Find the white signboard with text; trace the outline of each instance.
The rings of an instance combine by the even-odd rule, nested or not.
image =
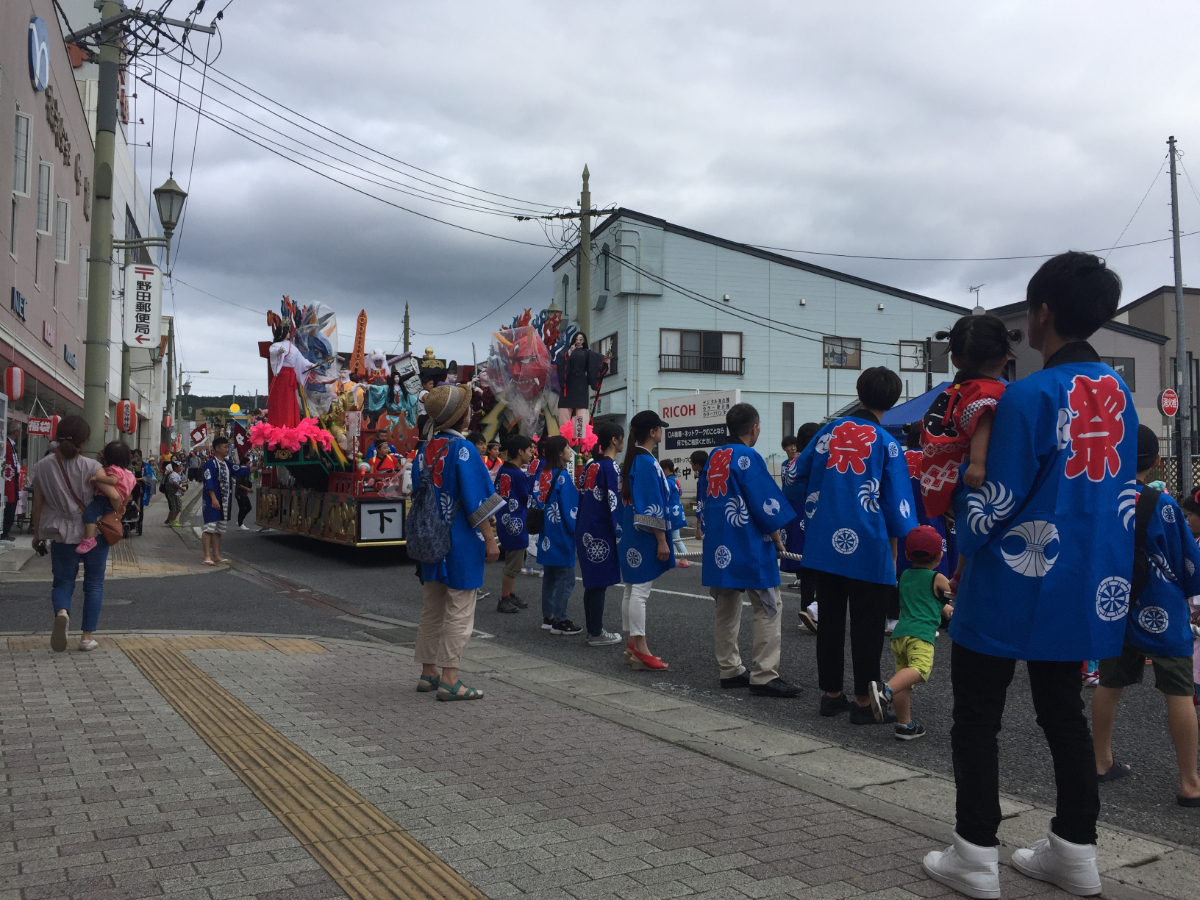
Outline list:
[[[726,442],[727,433],[725,417],[729,409],[740,401],[740,389],[698,393],[658,400],[655,409],[661,418],[669,424],[658,450],[659,460],[673,460],[684,503],[689,503],[695,499],[696,479],[697,473],[693,472],[689,456],[697,450],[709,453]]]
[[[134,348],[154,349],[159,346],[161,333],[161,300],[162,278],[161,271],[155,266],[134,263],[125,267],[125,301],[123,339],[124,345]]]

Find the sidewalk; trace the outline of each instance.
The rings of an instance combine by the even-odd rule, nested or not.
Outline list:
[[[143,535],[124,538],[110,550],[106,579],[114,579],[188,574],[221,570],[201,565],[201,552],[189,543],[184,528],[171,528],[163,524],[167,509],[165,499],[159,498],[147,507],[143,524]],[[12,558],[10,566],[0,565],[0,584],[11,582],[52,581],[52,575],[49,555],[40,558],[30,550],[31,535],[18,535],[17,547],[0,556],[0,564]],[[201,495],[199,490],[186,497],[181,517],[189,514]],[[9,571],[13,564],[20,565],[16,571]]]
[[[17,687],[0,694],[0,742],[5,800],[0,812],[0,900],[75,897],[269,898],[378,897],[703,898],[827,900],[862,896],[902,900],[951,894],[919,871],[923,854],[948,842],[953,785],[932,775],[711,710],[647,686],[639,688],[473,639],[463,669],[485,699],[448,705],[413,690],[419,672],[408,647],[288,636],[268,638],[215,635],[108,636],[98,652],[52,654],[46,636],[0,638],[0,681]],[[1106,897],[1191,899],[1200,880],[1200,855],[1105,828],[1100,849]],[[1003,854],[1044,834],[1051,812],[1007,801]],[[1004,898],[1068,896],[1001,866]]]

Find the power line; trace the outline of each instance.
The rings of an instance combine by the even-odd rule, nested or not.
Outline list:
[[[1136,217],[1158,180],[1167,164],[1165,157],[1162,165],[1152,180],[1150,185],[1130,218],[1114,243],[1114,249],[1126,232]],[[1111,253],[1111,249],[1103,256],[1107,260],[1108,253]]]
[[[558,256],[557,251],[517,290],[493,309],[468,325],[448,332],[440,333],[412,332],[416,334],[420,334],[426,337],[439,336],[444,336],[457,333],[472,327],[495,313],[517,296]]]
[[[185,192],[190,194],[191,190],[195,159],[198,146],[198,133],[201,117],[199,112],[202,108],[205,94],[204,90],[207,78],[208,62],[208,57],[211,46],[211,36],[206,43],[205,61],[203,70],[193,143],[193,148],[189,165],[189,170]],[[183,234],[183,226],[187,217],[187,207],[185,206],[176,230],[176,263],[180,254]]]

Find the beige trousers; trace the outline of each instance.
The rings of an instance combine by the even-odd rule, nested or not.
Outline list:
[[[741,590],[715,587],[712,591],[715,602],[714,636],[716,657],[722,678],[736,677],[744,672],[738,643],[742,614],[742,594],[748,595],[753,608],[753,665],[750,680],[755,685],[766,684],[779,677],[779,666],[781,653],[782,599],[776,590],[777,608],[774,617],[768,617],[756,589]]]
[[[423,586],[423,605],[415,645],[414,657],[417,663],[435,665],[441,668],[458,668],[473,627],[477,590],[453,590],[439,582],[426,581]]]

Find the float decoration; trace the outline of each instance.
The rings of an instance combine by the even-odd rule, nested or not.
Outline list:
[[[327,453],[331,450],[333,443],[333,436],[320,426],[316,417],[302,419],[296,427],[282,426],[275,426],[268,423],[257,423],[250,428],[251,445],[268,449],[282,449],[297,453],[308,440],[315,440]]]

